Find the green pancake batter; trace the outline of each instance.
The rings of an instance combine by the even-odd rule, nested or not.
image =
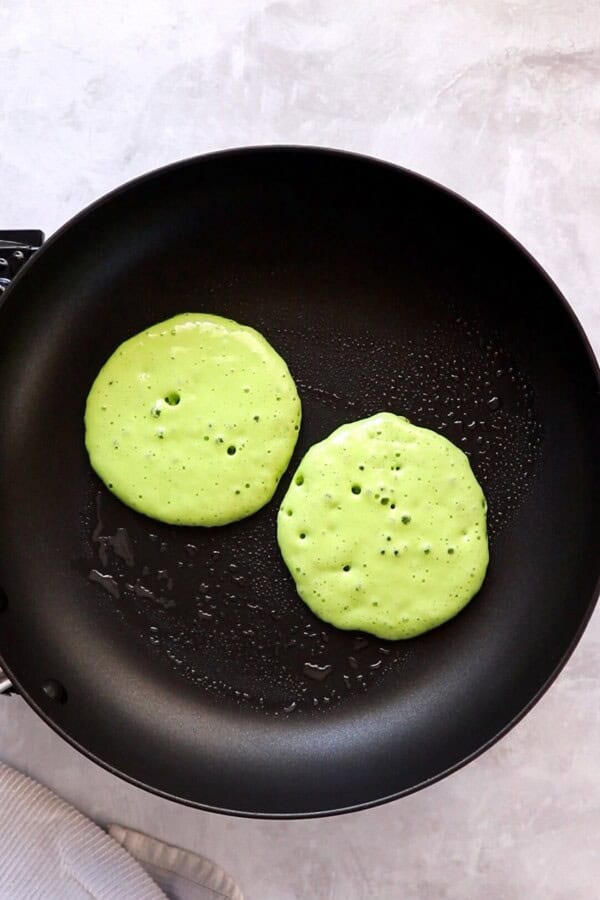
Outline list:
[[[88,397],[85,415],[86,445],[92,466],[103,481],[127,505],[151,517],[171,524],[211,526],[222,525],[253,514],[270,500],[290,460],[297,438],[301,415],[300,399],[286,363],[256,330],[216,315],[185,313],[158,324],[124,342],[108,360],[96,378]]]
[[[298,468],[278,513],[278,542],[286,564],[296,583],[298,593],[316,615],[340,628],[365,631],[384,639],[410,638],[435,627],[457,614],[481,587],[488,563],[485,498],[464,453],[442,436],[391,413],[380,413],[370,418],[342,426],[322,442],[310,448]]]

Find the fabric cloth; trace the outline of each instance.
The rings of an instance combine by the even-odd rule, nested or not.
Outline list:
[[[165,895],[144,870],[119,844],[92,822],[48,789],[7,766],[0,764],[0,900],[114,900],[165,900]]]
[[[137,859],[172,900],[243,900],[243,895],[241,890],[231,877],[212,861],[188,851],[166,844],[138,832],[126,829],[118,825],[112,825],[109,830],[110,835],[122,845],[131,855]]]

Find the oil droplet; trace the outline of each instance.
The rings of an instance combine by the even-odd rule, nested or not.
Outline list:
[[[303,674],[313,680],[321,682],[325,680],[333,671],[333,666],[329,664],[320,665],[315,663],[306,662],[303,667]]]
[[[92,569],[88,576],[90,581],[98,584],[112,596],[117,600],[120,596],[120,592],[119,587],[115,579],[109,574],[105,574],[95,569]]]
[[[111,543],[114,553],[123,560],[129,567],[133,567],[135,564],[132,541],[126,529],[120,526],[113,537],[109,539]]]

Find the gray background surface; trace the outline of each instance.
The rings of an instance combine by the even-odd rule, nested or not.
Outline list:
[[[492,214],[532,250],[569,298],[598,352],[600,348],[600,6],[575,0],[369,0],[293,0],[289,2],[162,0],[89,2],[0,0],[0,227],[41,227],[49,234],[83,206],[129,178],[176,159],[227,146],[276,142],[323,144],[373,154],[416,169],[457,190]],[[600,882],[599,686],[598,673],[600,621],[596,615],[575,654],[551,691],[508,737],[468,768],[426,791],[383,808],[330,820],[281,823],[239,821],[184,809],[130,787],[85,760],[47,729],[19,699],[0,699],[0,758],[39,778],[102,823],[119,821],[214,857],[241,881],[249,900],[439,898],[534,898],[592,900]]]

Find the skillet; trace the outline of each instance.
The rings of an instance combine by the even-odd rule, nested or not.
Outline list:
[[[399,167],[345,153],[311,148],[265,147],[229,151],[180,162],[126,184],[75,217],[26,262],[6,292],[0,315],[0,665],[14,686],[47,723],[82,752],[111,771],[164,797],[211,810],[267,817],[309,816],[354,810],[407,794],[448,774],[492,744],[527,712],[560,671],[584,629],[597,595],[600,557],[600,419],[598,368],[582,330],[558,289],[522,247],[479,210],[446,189]],[[482,591],[455,620],[415,640],[387,644],[368,636],[339,632],[321,622],[301,603],[277,550],[275,514],[296,465],[307,448],[341,424],[384,409],[445,434],[466,452],[489,500],[490,566]],[[251,325],[263,333],[290,365],[303,401],[303,423],[294,458],[272,502],[251,518],[220,529],[178,529],[152,521],[126,508],[101,484],[89,466],[82,437],[85,398],[98,369],[120,342],[145,327],[181,311],[208,311]]]

